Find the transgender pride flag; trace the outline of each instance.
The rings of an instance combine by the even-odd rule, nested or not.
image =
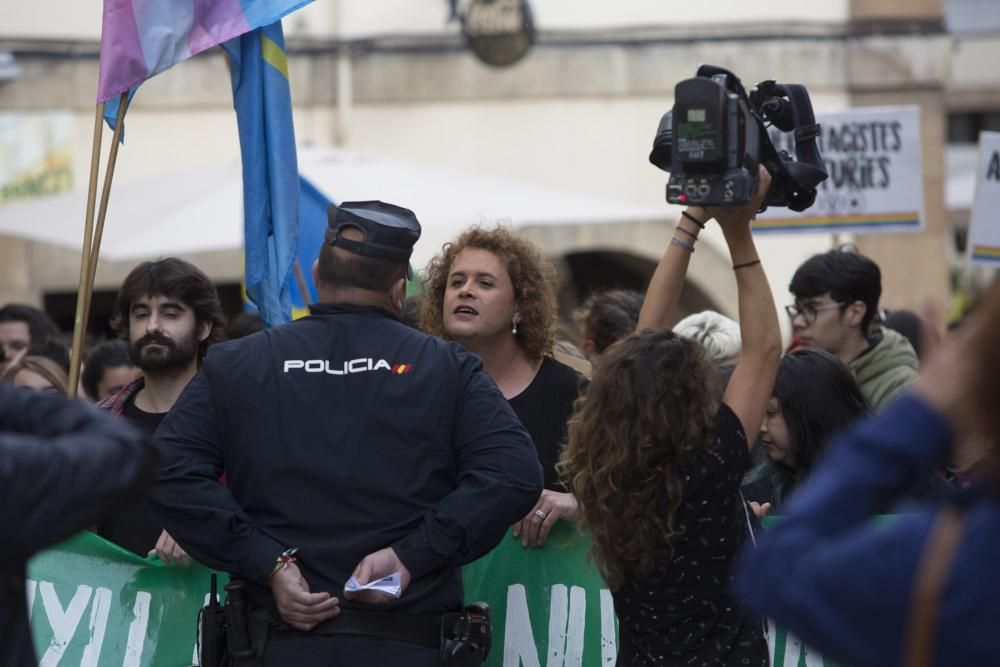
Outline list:
[[[104,0],[103,24],[97,102],[103,102],[138,85],[147,79],[198,53],[255,29],[275,22],[289,13],[311,2],[311,0]]]

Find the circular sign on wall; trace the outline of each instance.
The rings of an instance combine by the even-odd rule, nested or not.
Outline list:
[[[535,30],[530,7],[527,0],[472,0],[462,20],[463,33],[470,48],[481,61],[492,66],[500,67],[514,64],[526,55],[535,41]]]

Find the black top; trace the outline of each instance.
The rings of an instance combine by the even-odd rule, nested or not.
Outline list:
[[[312,316],[210,348],[203,365],[155,434],[166,460],[150,497],[150,506],[170,534],[196,561],[243,577],[249,597],[258,604],[274,606],[267,582],[277,556],[287,548],[298,547],[298,564],[313,591],[339,592],[363,556],[391,546],[413,575],[412,592],[451,569],[449,582],[434,594],[399,610],[432,613],[458,608],[463,603],[459,566],[491,551],[510,527],[531,509],[541,490],[542,472],[530,439],[478,359],[457,345],[410,329],[380,309],[327,304],[312,306]],[[225,470],[227,487],[216,481]]]
[[[133,502],[153,479],[156,467],[155,452],[139,431],[81,402],[0,383],[0,520],[4,533],[0,546],[0,631],[4,639],[0,663],[7,667],[37,666],[29,627],[25,578],[26,562],[32,554],[63,540],[92,524],[120,503]]]
[[[137,407],[135,403],[138,392],[127,400],[123,409],[123,416],[150,435],[152,435],[160,425],[167,413],[155,413],[147,412]]]
[[[542,466],[545,489],[566,491],[559,482],[555,467],[567,437],[567,422],[572,413],[574,401],[585,391],[588,383],[585,377],[572,368],[549,357],[544,357],[538,372],[527,388],[510,400],[510,404],[534,442]]]
[[[732,563],[748,535],[748,517],[739,495],[740,482],[750,463],[747,441],[738,418],[727,405],[721,404],[716,418],[715,433],[708,446],[692,451],[679,470],[682,498],[674,518],[676,528],[682,535],[673,542],[673,553],[664,552],[658,569],[642,582],[628,576],[622,589],[613,593],[615,607],[620,623],[620,650],[617,665],[680,665],[698,667],[729,665],[764,667],[768,664],[768,650],[764,639],[762,621],[740,607],[730,593]]]
[[[151,514],[142,500],[136,502],[120,506],[118,510],[104,521],[98,524],[96,532],[103,538],[133,552],[144,558],[156,545],[162,531],[161,525]],[[151,413],[142,410],[135,405],[136,394],[130,397],[125,404],[122,414],[128,421],[141,429],[150,436],[154,433],[167,413]]]

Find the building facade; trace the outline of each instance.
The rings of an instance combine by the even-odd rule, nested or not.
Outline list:
[[[778,304],[788,301],[787,282],[801,260],[848,240],[882,266],[886,307],[915,307],[948,304],[955,219],[946,208],[946,150],[949,113],[1000,110],[1000,71],[990,65],[1000,53],[1000,26],[968,32],[978,14],[989,14],[989,2],[928,0],[833,0],[813,3],[720,1],[687,7],[651,0],[616,3],[576,0],[531,0],[538,40],[524,59],[509,67],[489,67],[469,53],[446,0],[319,0],[285,20],[298,142],[372,152],[386,157],[565,192],[662,208],[663,218],[646,222],[526,227],[521,230],[557,261],[566,284],[563,307],[568,310],[593,288],[614,285],[642,288],[669,239],[676,214],[664,202],[665,175],[646,161],[659,117],[672,106],[673,86],[706,62],[733,69],[746,84],[770,78],[807,84],[816,109],[916,103],[921,109],[925,228],[921,234],[873,234],[850,237],[816,234],[761,238],[760,246]],[[50,8],[0,9],[0,50],[11,54],[15,72],[0,82],[0,112],[32,114],[61,109],[72,114],[72,173],[76,188],[86,186],[93,124],[101,2],[70,2],[53,18]],[[213,49],[143,84],[128,115],[126,144],[120,154],[115,183],[240,156],[227,69],[219,49]],[[0,238],[0,300],[41,301],[47,293],[74,289],[78,267],[73,251],[12,237]],[[718,230],[713,230],[693,261],[685,309],[713,307],[735,316],[735,286]],[[220,282],[240,280],[239,251],[189,255]],[[97,287],[116,286],[132,262],[102,264]],[[107,229],[142,221],[115,220],[112,202]]]

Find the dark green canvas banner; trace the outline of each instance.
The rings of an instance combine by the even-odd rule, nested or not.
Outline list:
[[[89,533],[83,533],[36,557],[29,566],[28,598],[37,654],[42,666],[127,667],[184,667],[195,664],[196,617],[207,596],[210,572],[197,564],[189,568],[165,566],[154,559],[141,559]],[[484,600],[491,606],[494,629],[493,649],[487,663],[491,667],[605,667],[613,665],[617,650],[616,627],[612,598],[586,554],[588,542],[567,525],[558,524],[543,549],[525,549],[509,534],[493,552],[463,569],[467,601]],[[771,627],[770,641],[775,667],[831,667],[820,657],[782,630]]]
[[[154,559],[142,559],[88,532],[84,532],[33,559],[28,570],[27,595],[36,651],[41,666],[122,667],[181,667],[193,664],[198,609],[204,604],[209,587],[210,571],[198,565],[187,568],[165,565]]]
[[[587,665],[613,665],[617,654],[616,625],[612,597],[593,565],[585,559],[589,540],[578,537],[574,528],[562,521],[554,527],[544,549],[526,549],[510,534],[489,554],[463,569],[467,601],[483,600],[490,603],[494,629],[493,650],[486,664],[492,667],[555,667]]]

